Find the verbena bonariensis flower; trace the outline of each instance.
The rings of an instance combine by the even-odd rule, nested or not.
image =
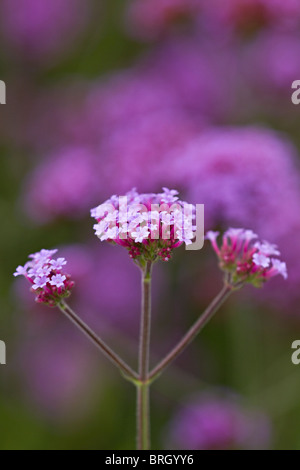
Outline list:
[[[31,291],[36,293],[36,302],[45,304],[51,307],[55,307],[65,298],[69,297],[74,284],[70,275],[64,272],[64,267],[67,263],[65,258],[52,259],[57,250],[50,250],[42,249],[42,250],[29,256],[30,260],[23,266],[18,266],[14,275],[14,277],[22,275],[32,284]]]
[[[276,108],[276,120],[283,115],[284,119],[294,117],[293,112],[297,113],[297,107],[290,106],[290,100],[286,99],[288,90],[290,89],[300,67],[300,38],[299,31],[292,31],[284,32],[276,30],[263,30],[259,35],[244,48],[242,56],[242,67],[245,72],[246,86],[254,88],[251,97],[253,97],[257,109],[258,107],[264,111]]]
[[[268,448],[270,444],[271,434],[271,422],[267,415],[258,410],[249,409],[245,407],[239,398],[232,394],[227,394],[223,396],[205,394],[194,398],[186,403],[175,415],[170,424],[168,434],[168,443],[178,449],[216,450],[235,449],[259,449]]]
[[[194,228],[193,222],[195,218],[195,206],[182,202],[177,196],[179,191],[163,188],[163,193],[140,194],[134,189],[122,197],[113,196],[101,205],[91,210],[91,215],[98,221],[94,226],[96,234],[101,241],[107,240],[127,248],[131,257],[141,265],[148,261],[154,262],[159,259],[166,261],[170,259],[173,249],[183,244],[191,244],[194,237]]]
[[[220,267],[228,276],[226,280],[228,284],[234,287],[241,287],[246,283],[250,283],[256,287],[260,287],[271,278],[279,274],[285,279],[287,279],[287,270],[286,263],[277,258],[280,254],[276,245],[271,244],[266,241],[262,242],[258,240],[258,236],[251,230],[247,230],[239,228],[230,228],[224,233],[221,246],[218,245],[217,240],[219,232],[207,231],[206,238],[211,241],[212,246],[218,257]]]

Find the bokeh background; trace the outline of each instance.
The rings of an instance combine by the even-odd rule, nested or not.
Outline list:
[[[77,283],[70,304],[110,344],[135,367],[138,344],[140,288],[139,273],[123,249],[102,244],[94,237],[89,210],[111,196],[137,187],[140,192],[160,190],[162,186],[177,187],[184,198],[194,203],[205,203],[205,229],[225,229],[230,226],[250,228],[279,247],[289,270],[289,280],[272,280],[263,291],[249,287],[230,299],[193,345],[152,387],[152,432],[154,449],[300,449],[300,368],[291,363],[291,343],[300,337],[300,221],[299,108],[291,103],[291,83],[300,77],[300,6],[298,0],[120,0],[0,0],[0,78],[7,83],[7,104],[0,107],[0,209],[1,225],[0,304],[1,314],[0,337],[7,345],[7,366],[0,366],[0,449],[133,449],[135,445],[135,391],[57,311],[36,306],[24,280],[14,280],[12,273],[32,252],[57,246],[68,261],[68,269]],[[172,261],[155,266],[152,359],[153,363],[177,341],[219,290],[222,280],[214,255],[208,244],[200,252],[177,250]]]

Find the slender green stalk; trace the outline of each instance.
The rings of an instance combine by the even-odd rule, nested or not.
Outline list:
[[[137,386],[137,450],[150,450],[150,413],[149,400],[150,390],[148,384],[141,384]]]
[[[102,339],[98,337],[96,333],[92,331],[90,327],[83,322],[77,315],[69,306],[64,300],[58,306],[64,314],[72,323],[76,325],[78,329],[82,332],[90,339],[92,343],[96,345],[103,353],[127,378],[135,383],[139,378],[136,372],[111,349]]]
[[[232,291],[232,287],[225,284],[223,288],[211,303],[200,317],[180,341],[150,373],[148,377],[148,381],[152,381],[158,377],[185,349],[195,338],[207,323],[213,316],[223,303],[228,297]]]
[[[139,356],[139,382],[137,385],[137,446],[138,450],[146,450],[150,448],[150,421],[149,386],[148,380],[149,368],[150,343],[151,323],[151,279],[152,263],[148,261],[142,273],[142,296],[141,319],[140,335]]]

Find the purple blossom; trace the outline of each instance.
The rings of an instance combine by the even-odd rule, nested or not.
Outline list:
[[[24,317],[22,339],[18,346],[17,366],[22,382],[22,392],[41,416],[49,422],[64,425],[73,424],[85,416],[88,410],[94,406],[95,389],[96,385],[94,380],[95,374],[101,372],[101,364],[98,357],[91,350],[87,342],[62,322],[56,321],[56,311],[50,315],[40,315],[43,310],[39,307],[39,321],[29,315]],[[100,396],[98,390],[95,396]]]
[[[51,277],[50,283],[52,286],[56,286],[58,288],[60,287],[64,287],[64,281],[66,280],[66,276],[61,274],[56,274]]]
[[[70,148],[71,147],[61,150],[48,158],[37,167],[30,176],[28,181],[25,195],[26,199],[25,204],[32,218],[40,222],[46,222],[50,220],[54,217],[67,214],[72,218],[78,218],[94,199],[100,195],[98,173],[100,173],[99,166],[95,154],[88,149],[80,147]]]
[[[269,256],[273,255],[278,256],[280,255],[280,253],[276,245],[274,244],[270,244],[269,242],[265,241],[262,243],[258,242],[254,245],[257,249],[258,247],[259,252],[265,255]]]
[[[32,287],[32,289],[37,290],[37,289],[41,289],[46,286],[47,282],[49,282],[49,279],[45,276],[41,276],[43,277],[35,277],[34,283]]]
[[[106,181],[111,181],[111,192],[127,191],[131,187],[135,185],[143,187],[146,191],[165,183],[168,177],[166,171],[162,166],[162,162],[168,162],[170,153],[180,149],[203,128],[203,123],[196,120],[178,107],[149,112],[146,108],[141,117],[134,115],[134,109],[128,109],[128,116],[122,120],[108,131],[106,137],[102,140],[101,153],[105,159],[102,175]],[[132,103],[131,108],[136,105]]]
[[[267,268],[270,264],[270,258],[263,254],[259,252],[258,253],[254,253],[253,258],[253,263],[257,266],[264,268]]]
[[[268,417],[262,413],[254,409],[246,408],[236,396],[201,395],[193,399],[179,410],[169,425],[169,448],[200,450],[255,449],[264,449],[270,447],[271,427]]]
[[[201,132],[210,120],[223,118],[231,112],[235,89],[233,76],[236,70],[234,53],[225,47],[221,55],[219,48],[201,38],[187,39],[178,39],[167,42],[130,70],[116,73],[105,80],[86,85],[82,84],[53,94],[52,102],[43,99],[26,135],[32,135],[31,139],[38,151],[38,156],[45,158],[29,176],[24,191],[25,206],[30,216],[38,222],[45,223],[59,216],[80,217],[94,200],[108,193],[125,192],[132,186],[139,186],[145,191],[151,191],[169,183],[171,156],[175,150],[181,151],[190,140]],[[219,78],[225,65],[231,73],[220,83]]]
[[[205,229],[230,226],[251,226],[261,237],[269,239],[280,246],[281,254],[289,268],[289,279],[285,286],[279,276],[262,291],[258,296],[277,307],[289,303],[291,313],[299,296],[300,271],[299,262],[300,245],[297,235],[299,229],[300,181],[298,169],[298,157],[297,150],[283,134],[263,128],[251,127],[225,127],[211,129],[188,143],[185,149],[170,155],[169,165],[165,167],[172,185],[186,188],[186,197],[194,203],[205,203]],[[273,257],[273,252],[263,254]]]
[[[163,188],[163,193],[140,194],[134,189],[118,199],[114,196],[99,206],[91,210],[91,214],[98,222],[94,227],[97,236],[101,241],[108,240],[127,248],[131,257],[137,260],[155,261],[160,258],[166,261],[170,259],[173,249],[179,246],[184,242],[188,245],[195,236],[191,229],[195,215],[195,207],[178,200],[177,191]],[[151,230],[152,221],[157,221],[158,228],[157,233]]]
[[[246,226],[250,225],[264,237],[279,240],[282,234],[287,233],[296,223],[300,200],[299,179],[297,172],[297,152],[291,143],[281,135],[273,131],[261,128],[250,127],[226,128],[212,129],[189,142],[185,149],[172,155],[168,166],[169,176],[174,185],[184,185],[187,189],[187,197],[195,203],[204,203],[206,211],[206,228],[213,228],[215,224]]]
[[[272,258],[271,260],[272,262],[272,276],[277,274],[282,275],[284,279],[287,279],[288,275],[287,272],[287,268],[286,263],[281,261],[277,259]]]
[[[36,292],[36,301],[52,307],[56,306],[62,299],[69,296],[74,285],[74,281],[71,281],[70,275],[66,275],[59,272],[66,263],[65,258],[60,258],[57,260],[53,260],[52,257],[58,250],[50,250],[42,249],[42,250],[33,254],[29,255],[30,261],[27,262],[24,267],[19,266],[14,274],[14,276],[22,275],[31,283],[33,292]]]
[[[66,262],[65,258],[59,258],[56,260],[51,260],[50,262],[52,269],[59,270],[63,268],[63,266],[67,264],[67,260]]]

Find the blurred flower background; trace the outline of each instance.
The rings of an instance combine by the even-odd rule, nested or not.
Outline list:
[[[139,272],[122,249],[99,243],[93,234],[89,210],[114,194],[123,193],[136,186],[140,192],[161,190],[162,186],[179,188],[182,197],[194,203],[205,203],[205,229],[225,229],[229,226],[245,226],[279,246],[289,271],[289,281],[276,279],[261,291],[248,287],[231,298],[188,351],[152,387],[153,447],[189,449],[300,449],[300,373],[291,362],[291,343],[300,337],[300,158],[299,109],[291,103],[291,83],[300,77],[300,3],[295,0],[227,0],[115,0],[2,0],[0,7],[0,78],[7,84],[7,104],[0,107],[1,258],[0,273],[1,339],[7,343],[7,366],[0,366],[0,449],[134,449],[135,426],[135,392],[58,312],[34,304],[26,283],[12,277],[15,267],[27,259],[27,253],[58,246],[76,283],[70,304],[102,337],[136,366],[139,318]],[[178,250],[171,262],[155,266],[152,354],[154,362],[176,342],[215,295],[223,281],[208,243],[201,252]]]

